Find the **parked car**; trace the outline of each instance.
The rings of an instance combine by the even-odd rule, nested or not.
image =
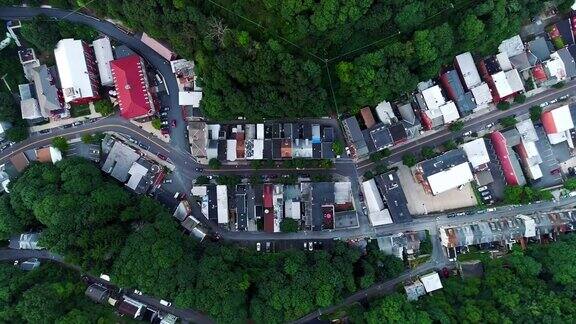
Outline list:
[[[259,252],[261,251],[261,244],[262,243],[258,242],[256,244],[256,251]]]
[[[136,289],[132,292],[137,295],[142,295],[142,292],[138,290],[137,291]]]
[[[483,191],[488,189],[487,186],[481,186],[483,187],[479,187],[478,190],[479,191]]]
[[[163,306],[170,307],[172,305],[171,302],[166,301],[161,299],[160,302],[160,304],[165,305]]]
[[[490,195],[488,196],[486,196],[482,198],[483,200],[487,201],[492,199],[492,196]]]
[[[174,181],[171,179],[167,179],[162,182],[166,184],[168,183],[172,183]]]
[[[490,123],[486,125],[485,128],[488,129],[494,126],[496,124],[494,123]]]
[[[169,114],[167,112],[164,112],[160,113],[160,116],[166,116]]]
[[[472,131],[468,131],[462,134],[464,136],[468,136],[472,135]]]
[[[205,170],[202,168],[197,167],[196,169],[195,167],[195,171],[201,173]]]
[[[138,146],[145,150],[149,150],[150,148],[150,146],[143,143],[139,143]]]
[[[72,124],[66,124],[61,127],[64,129],[66,129],[72,127]]]
[[[559,99],[554,99],[550,101],[549,104],[553,104],[559,101],[557,100]]]
[[[51,131],[51,129],[43,129],[45,130],[40,130],[39,133],[42,134],[50,133]]]
[[[561,172],[560,168],[557,168],[552,170],[551,169],[550,174],[559,174]]]
[[[539,105],[541,108],[544,108],[548,106],[549,104],[549,102],[544,102]]]
[[[483,196],[490,195],[490,192],[488,191],[482,191],[481,194]]]
[[[158,152],[157,157],[160,158],[162,160],[166,161],[167,159],[167,157],[159,153]]]
[[[313,251],[313,242],[309,242],[308,245],[308,249],[309,251]]]
[[[558,98],[560,100],[565,100],[569,98],[571,96],[568,94],[565,95]]]
[[[173,119],[171,123],[171,125],[174,129],[177,125],[177,123],[175,119]]]

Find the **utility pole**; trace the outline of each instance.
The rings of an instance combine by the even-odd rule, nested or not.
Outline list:
[[[6,80],[6,78],[7,74],[4,74],[1,78],[4,83],[10,92],[11,94],[12,92],[11,88]]]

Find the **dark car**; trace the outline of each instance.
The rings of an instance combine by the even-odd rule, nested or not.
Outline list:
[[[177,123],[175,119],[173,119],[171,123],[171,125],[174,129],[176,127]]]
[[[66,129],[72,127],[72,124],[66,124],[61,127],[64,129]]]
[[[157,157],[165,161],[167,160],[167,157],[159,153],[158,152]]]
[[[142,143],[137,144],[139,145],[139,147],[145,150],[149,150],[150,148],[150,146]]]
[[[45,130],[40,130],[39,133],[42,134],[50,133],[51,131],[51,129],[43,129]]]

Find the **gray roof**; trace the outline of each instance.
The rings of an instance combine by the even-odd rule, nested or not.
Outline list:
[[[109,295],[109,293],[107,289],[97,284],[92,284],[86,289],[85,294],[88,297],[94,301],[100,303],[102,303],[106,301]]]
[[[344,126],[347,130],[356,149],[358,155],[363,155],[368,153],[367,146],[357,120],[355,117],[350,117],[342,121]]]
[[[327,159],[335,158],[334,157],[334,151],[333,153],[332,146],[333,142],[322,142],[321,145],[322,154],[322,158]]]
[[[397,175],[396,171],[392,171],[375,177],[375,180],[380,190],[384,195],[386,199],[387,208],[394,223],[410,222],[412,220],[412,216],[407,207],[408,202]]]
[[[20,105],[22,118],[30,120],[43,118],[43,116],[40,110],[40,107],[37,100],[34,98],[31,98],[20,101]]]
[[[55,81],[46,65],[42,65],[31,70],[36,93],[42,115],[45,117],[49,116],[51,112],[60,110],[63,108],[60,101],[57,88],[56,89]]]
[[[407,104],[397,107],[403,120],[409,124],[413,125],[416,123],[417,119],[411,104],[407,102]]]
[[[105,162],[102,168],[103,171],[109,173],[113,177],[122,182],[126,182],[129,177],[128,171],[129,171],[133,163],[137,161],[141,157],[135,150],[124,144],[118,141],[116,141],[107,157]]]
[[[538,37],[528,43],[528,47],[529,51],[537,57],[540,61],[544,61],[549,59],[551,54],[547,43],[544,37]]]
[[[557,52],[561,58],[565,66],[566,74],[567,78],[571,78],[576,76],[576,64],[574,58],[570,53],[567,48],[562,48],[557,51]]]
[[[441,155],[431,159],[421,162],[421,167],[424,173],[427,177],[445,170],[453,166],[459,165],[468,161],[467,157],[463,149],[459,148],[447,152]]]
[[[517,129],[510,129],[510,130],[503,132],[502,133],[502,134],[506,140],[506,144],[510,147],[514,146],[519,145],[521,141],[521,137]]]
[[[523,52],[519,54],[511,57],[509,59],[513,67],[521,71],[528,69],[531,67],[528,56],[526,52]]]
[[[393,145],[394,141],[387,125],[381,123],[369,132],[375,147],[377,151],[389,147]]]
[[[335,197],[334,190],[334,183],[330,182],[322,182],[318,183],[312,183],[312,214],[313,230],[321,230],[322,228],[324,217],[322,211],[322,205],[333,205]]]

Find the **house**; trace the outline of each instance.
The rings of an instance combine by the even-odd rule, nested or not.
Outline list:
[[[472,141],[462,144],[461,147],[464,151],[469,162],[474,170],[482,170],[486,168],[489,161],[490,163],[490,157],[486,147],[484,138],[479,138]]]
[[[370,107],[363,107],[360,112],[364,122],[366,128],[372,128],[376,123],[373,115],[371,111]]]
[[[488,83],[491,87],[493,91],[493,101],[498,102],[506,99],[512,97],[518,93],[524,91],[524,85],[522,80],[517,70],[513,69],[508,71],[501,71],[490,75],[486,77]]]
[[[62,154],[59,149],[56,148],[51,146],[47,146],[49,147],[38,148],[35,150],[36,156],[37,161],[43,163],[55,163],[61,160],[62,160]]]
[[[394,145],[394,141],[387,125],[381,124],[381,126],[375,128],[370,131],[370,136],[372,140],[376,150],[381,150],[390,147]]]
[[[63,113],[62,95],[56,86],[56,80],[51,70],[45,65],[41,65],[38,67],[34,68],[30,71],[34,86],[36,96],[42,117],[46,118]],[[24,117],[24,110],[23,112],[23,118],[30,119],[34,119],[33,117],[37,118],[35,113],[30,116]]]
[[[396,145],[403,142],[407,140],[408,136],[406,129],[403,123],[395,123],[388,128],[390,133],[391,134],[394,145]]]
[[[472,92],[465,92],[464,88],[461,82],[456,70],[448,70],[440,76],[440,80],[450,99],[454,101],[461,114],[464,115],[471,113],[476,107],[476,103],[474,102]]]
[[[566,74],[566,78],[570,79],[574,77],[576,77],[576,64],[574,58],[571,54],[567,48],[564,48],[560,49],[556,52],[551,54],[551,57],[556,57],[556,56],[560,57],[560,58],[564,64],[565,74]]]
[[[466,89],[470,90],[481,83],[481,79],[472,56],[470,52],[466,52],[459,55],[455,57],[455,66],[464,82]]]
[[[537,180],[543,176],[541,169],[539,165],[543,162],[536,145],[535,142],[538,141],[538,136],[531,120],[527,119],[516,124],[516,129],[520,136],[520,143],[516,146],[517,148],[518,154],[528,177],[533,180]]]
[[[217,210],[217,214],[218,224],[222,225],[229,224],[228,198],[227,185],[217,185],[216,188]]]
[[[119,141],[115,141],[102,167],[102,170],[124,184],[128,180],[130,175],[129,172],[133,164],[140,159],[140,155],[133,149],[125,144]]]
[[[34,121],[32,120],[39,120],[44,118],[41,111],[38,100],[32,96],[32,88],[31,84],[19,84],[19,92],[21,101],[20,102],[21,115],[23,119]]]
[[[383,101],[376,106],[375,110],[380,122],[384,123],[385,125],[389,125],[393,122],[397,121],[397,119],[393,111],[392,105],[388,102],[387,101]]]
[[[92,42],[92,46],[94,53],[98,69],[98,73],[100,78],[101,85],[106,86],[113,86],[114,83],[110,63],[114,58],[110,41],[109,37],[103,37],[97,39]]]
[[[141,57],[137,55],[131,55],[129,56],[117,59],[110,62],[115,88],[118,94],[118,103],[120,107],[120,112],[121,116],[128,119],[149,116],[155,113],[154,99],[149,90],[149,85],[143,61]]]
[[[145,305],[137,301],[126,296],[123,296],[123,298],[118,307],[118,312],[122,315],[126,315],[130,317],[131,318],[138,318],[141,314],[143,310],[145,307]]]
[[[99,99],[98,87],[97,64],[96,66],[93,50],[84,41],[72,39],[63,39],[57,43],[54,52],[57,67],[62,90],[65,103],[84,104]]]
[[[418,134],[422,128],[420,120],[415,113],[413,108],[411,104],[407,103],[398,107],[398,110],[402,118],[401,122],[405,127],[408,137],[411,138]]]
[[[246,186],[242,185],[238,185],[236,188],[235,199],[235,208],[237,229],[241,231],[247,230],[248,226],[247,200],[247,195],[246,197],[247,190]]]
[[[368,211],[368,217],[372,226],[376,226],[388,224],[392,224],[392,219],[389,211],[386,207],[382,199],[382,197],[374,179],[371,179],[362,183],[362,187]]]
[[[569,45],[573,45],[575,44],[574,35],[572,29],[570,18],[565,18],[555,23],[555,25],[559,32],[564,42],[564,44]]]
[[[529,52],[533,55],[541,62],[543,62],[549,59],[550,59],[550,53],[551,55],[550,49],[546,40],[544,37],[538,37],[533,40],[529,42],[528,41],[527,47]]]
[[[196,121],[188,123],[188,137],[192,156],[198,160],[206,162],[207,158],[208,130],[205,122]]]
[[[29,160],[23,152],[20,152],[10,157],[10,161],[16,170],[21,173],[22,172],[26,169],[29,164]]]
[[[333,229],[334,225],[335,209],[334,211],[335,195],[335,188],[334,183],[328,182],[317,182],[312,184],[311,200],[308,202],[311,207],[312,221],[312,230],[317,231],[324,229]]]
[[[425,289],[427,293],[430,293],[436,290],[442,289],[443,287],[439,276],[437,272],[433,272],[426,275],[420,276],[420,280],[424,286]]]
[[[490,103],[492,103],[493,99],[490,88],[487,83],[483,82],[470,90],[474,98],[476,106],[476,111],[489,107]]]
[[[182,106],[189,106],[196,107],[194,108],[200,107],[200,103],[204,94],[200,91],[179,91],[178,95],[179,101],[179,105]]]
[[[343,128],[352,146],[354,152],[357,157],[359,156],[368,155],[368,149],[361,130],[360,129],[358,122],[355,117],[350,117],[343,120],[342,125],[343,123]]]
[[[511,186],[517,185],[521,186],[525,184],[526,181],[521,169],[520,164],[512,147],[520,144],[520,136],[517,130],[513,129],[503,133],[499,131],[492,132],[489,136],[493,147],[499,161],[507,184]]]
[[[509,58],[505,53],[497,53],[495,57],[502,71],[508,71],[512,69],[513,68]]]
[[[443,121],[444,124],[448,124],[460,118],[456,104],[452,101],[447,102],[438,108],[440,111],[442,115]]]
[[[506,55],[507,57],[511,57],[519,54],[523,52],[524,50],[524,45],[522,40],[520,36],[518,35],[513,36],[513,37],[503,40],[499,46],[498,49],[499,52]]]
[[[574,147],[570,130],[574,128],[574,124],[571,115],[570,110],[568,105],[565,105],[558,108],[545,112],[540,116],[546,133],[551,144],[554,145],[566,141],[571,149]]]
[[[268,233],[272,233],[276,232],[274,222],[275,224],[273,197],[274,185],[268,183],[263,185],[263,189],[262,193],[263,199],[263,230]]]
[[[87,289],[86,288],[85,295],[92,300],[97,303],[104,304],[106,303],[110,295],[108,289],[96,283],[92,283]]]
[[[408,301],[417,301],[420,296],[422,296],[426,295],[426,291],[424,287],[424,286],[420,280],[416,280],[412,283],[404,286]]]
[[[509,60],[511,64],[512,68],[516,69],[521,72],[529,69],[532,65],[530,62],[530,60],[527,52],[523,51],[523,52],[517,55],[509,57]]]
[[[162,44],[158,41],[145,33],[143,33],[140,39],[143,43],[149,47],[161,56],[166,60],[169,61],[173,60],[176,56],[176,54],[171,51],[168,47]]]
[[[442,106],[446,103],[446,101],[441,91],[441,90],[440,86],[436,85],[421,91],[425,103],[428,110],[433,110]]]
[[[431,159],[423,161],[416,166],[416,177],[423,186],[426,191],[434,195],[439,194],[466,184],[474,180],[467,157],[462,149],[456,149],[447,152],[441,155]]]
[[[386,173],[379,175],[374,178],[379,189],[386,201],[387,207],[392,220],[395,223],[402,223],[409,222],[413,219],[408,209],[408,205],[409,203],[401,186],[397,173],[394,170]]]

